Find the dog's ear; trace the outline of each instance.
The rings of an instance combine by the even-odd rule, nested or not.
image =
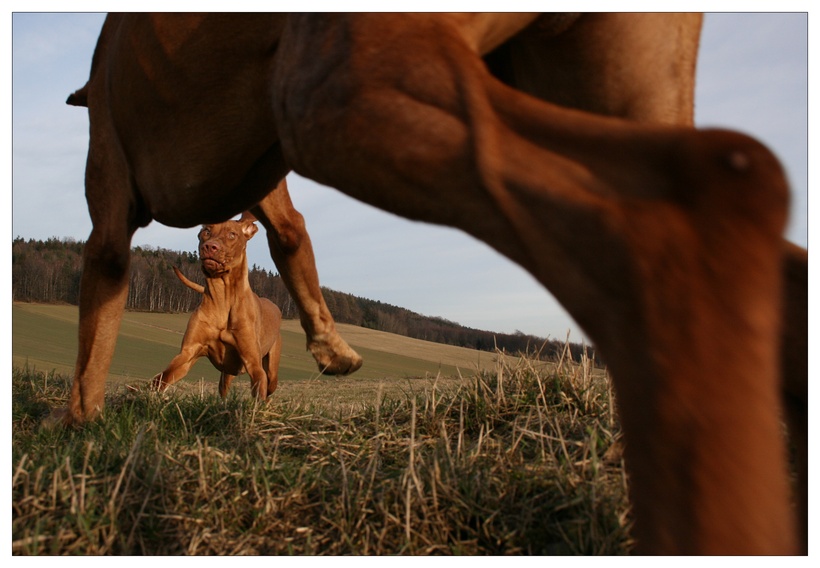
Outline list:
[[[256,217],[248,211],[244,211],[238,221],[242,225],[242,229],[243,233],[248,240],[254,236],[258,230],[258,228],[254,222],[257,221]]]
[[[244,220],[242,226],[242,231],[245,237],[249,240],[255,235],[258,230],[257,225],[251,220]]]

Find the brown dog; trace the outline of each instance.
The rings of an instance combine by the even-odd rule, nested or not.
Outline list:
[[[278,383],[278,370],[281,348],[281,311],[269,300],[258,296],[249,288],[246,243],[258,230],[251,215],[244,213],[240,220],[208,225],[204,225],[199,234],[199,251],[203,271],[207,279],[204,287],[190,281],[176,269],[177,276],[188,286],[203,294],[203,300],[191,317],[183,339],[181,351],[170,363],[166,369],[154,377],[153,386],[161,391],[184,377],[197,359],[205,355],[221,373],[219,388],[220,395],[224,398],[233,379],[245,369],[250,375],[252,394],[263,401],[274,392]]]

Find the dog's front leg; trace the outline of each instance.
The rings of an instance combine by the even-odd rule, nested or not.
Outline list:
[[[129,275],[131,238],[138,227],[148,221],[139,216],[140,206],[135,202],[119,147],[111,142],[111,135],[92,111],[92,133],[86,169],[86,196],[93,227],[83,252],[83,269],[80,287],[78,352],[68,409],[56,409],[48,421],[77,426],[97,416],[104,406],[105,384],[115,347],[120,323],[127,299]]]
[[[231,330],[233,334],[237,350],[239,353],[245,369],[249,374],[251,381],[251,391],[253,396],[261,400],[265,400],[268,395],[268,376],[262,364],[262,355],[258,345],[254,325],[248,325],[240,328]],[[230,382],[228,380],[225,385],[225,393]],[[222,391],[222,379],[220,382],[220,394]]]

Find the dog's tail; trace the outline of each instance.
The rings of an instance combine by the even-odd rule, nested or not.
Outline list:
[[[177,267],[173,267],[173,269],[178,278],[187,286],[196,292],[204,295],[205,287],[190,280],[184,275],[181,272]]]

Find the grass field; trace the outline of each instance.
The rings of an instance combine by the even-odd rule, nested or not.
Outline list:
[[[374,391],[379,384],[391,390],[413,387],[414,383],[457,376],[495,368],[498,359],[497,354],[423,341],[349,325],[338,324],[339,332],[363,357],[365,362],[362,368],[350,377],[325,377],[319,374],[315,362],[305,348],[305,335],[297,320],[285,320],[282,327],[283,345],[280,367],[280,386],[276,396],[319,396],[340,397],[345,400],[357,397],[359,389]],[[76,306],[14,303],[12,309],[12,363],[18,367],[47,372],[72,374],[76,357],[78,310]],[[163,369],[178,352],[188,320],[188,314],[168,314],[125,312],[109,377],[111,388],[125,384],[140,387]],[[203,357],[194,365],[186,378],[174,387],[179,390],[202,389],[215,391],[220,373]],[[234,382],[235,388],[250,390],[247,375],[242,375]]]
[[[123,384],[140,386],[176,353],[187,317],[126,313],[115,363],[117,375],[109,381],[103,417],[78,430],[44,428],[42,421],[54,407],[65,406],[70,390],[77,312],[71,307],[19,305],[13,306],[12,432],[12,552],[16,555],[94,554],[149,555],[625,554],[633,550],[618,422],[607,377],[585,361],[560,360],[551,364],[431,344],[346,326],[342,334],[366,357],[365,372],[343,379],[317,377],[295,322],[288,322],[283,362],[290,373],[267,405],[249,398],[246,379],[223,401],[216,393],[216,373],[206,361],[200,375],[214,378],[183,381],[186,387],[159,394],[143,388],[125,389]]]

